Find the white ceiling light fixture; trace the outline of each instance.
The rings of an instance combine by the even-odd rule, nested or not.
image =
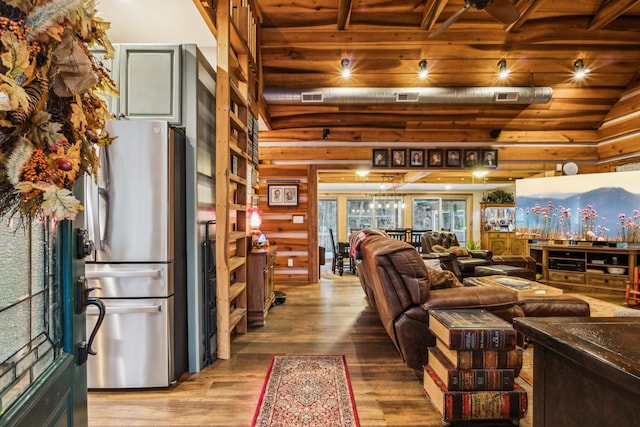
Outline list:
[[[562,170],[565,175],[576,175],[578,172],[578,167],[576,163],[574,162],[568,162],[563,165],[563,166]]]
[[[350,62],[348,58],[343,58],[341,61],[341,74],[343,78],[347,78],[350,77],[351,73]]]
[[[507,62],[506,59],[501,59],[498,63],[497,65],[499,70],[498,75],[500,79],[504,79],[507,78],[510,73],[510,71],[507,66]]]
[[[424,59],[422,59],[419,63],[419,76],[421,79],[425,79],[428,75],[427,61]]]
[[[479,170],[474,170],[472,173],[474,177],[481,178],[485,177],[488,173],[488,170],[482,169],[477,169]]]

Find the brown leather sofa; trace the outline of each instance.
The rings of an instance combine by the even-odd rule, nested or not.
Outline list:
[[[493,253],[489,250],[469,250],[465,248],[461,248],[455,233],[443,231],[427,231],[421,236],[422,250],[423,254],[441,254],[443,267],[451,271],[461,280],[467,277],[474,276],[475,267],[480,266],[487,266],[492,264]],[[456,248],[468,254],[462,255],[450,252],[451,248]],[[440,252],[443,250],[447,252]],[[440,248],[444,249],[438,250]]]
[[[383,236],[370,236],[360,244],[361,262],[357,265],[359,277],[372,306],[376,309],[387,333],[402,356],[407,366],[420,370],[427,361],[427,347],[435,345],[435,338],[429,331],[428,319],[429,309],[484,308],[509,321],[516,316],[522,316],[523,312],[517,305],[518,299],[515,293],[503,287],[462,287],[433,289],[426,266],[420,254],[411,244]]]

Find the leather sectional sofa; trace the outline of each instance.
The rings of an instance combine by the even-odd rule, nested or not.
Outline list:
[[[451,271],[461,280],[474,275],[475,267],[492,265],[493,253],[489,250],[470,250],[460,245],[454,232],[443,231],[427,231],[421,237],[422,253],[427,254],[440,254],[443,265]]]
[[[376,310],[385,329],[407,366],[421,371],[428,358],[427,348],[435,345],[435,337],[429,332],[428,313],[432,309],[483,308],[510,322],[517,316],[589,316],[589,304],[580,299],[563,295],[549,298],[530,297],[519,298],[516,292],[503,287],[493,286],[460,286],[458,280],[444,285],[434,280],[433,271],[429,271],[422,256],[411,244],[380,235],[373,235],[368,237],[359,244],[360,260],[356,265],[360,281],[371,306]]]
[[[435,338],[428,329],[428,315],[430,309],[484,308],[509,321],[516,316],[522,316],[523,312],[517,305],[517,295],[508,289],[495,287],[459,287],[432,289],[427,268],[419,252],[409,243],[382,236],[370,236],[360,244],[362,258],[357,267],[361,283],[371,304],[377,311],[387,333],[402,356],[407,366],[420,371],[427,362],[427,347],[435,345]]]

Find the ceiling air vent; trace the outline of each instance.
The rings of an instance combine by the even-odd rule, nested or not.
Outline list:
[[[323,102],[323,93],[321,92],[302,92],[301,95],[301,102],[306,103],[319,103]]]
[[[419,98],[419,93],[417,92],[397,92],[395,98],[396,98],[396,102],[418,102]]]
[[[519,96],[519,92],[496,92],[494,98],[495,102],[514,102],[518,101]]]

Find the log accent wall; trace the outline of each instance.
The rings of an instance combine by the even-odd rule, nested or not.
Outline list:
[[[270,243],[277,246],[275,277],[276,289],[278,283],[300,283],[304,284],[317,282],[319,278],[318,262],[317,217],[317,171],[315,166],[301,165],[286,167],[261,164],[259,168],[260,177],[259,194],[259,205],[262,210],[262,223],[261,230],[267,237]],[[298,206],[268,206],[268,188],[269,184],[298,184]],[[302,223],[294,223],[294,217],[302,218]],[[293,260],[293,267],[288,266],[288,259]]]

